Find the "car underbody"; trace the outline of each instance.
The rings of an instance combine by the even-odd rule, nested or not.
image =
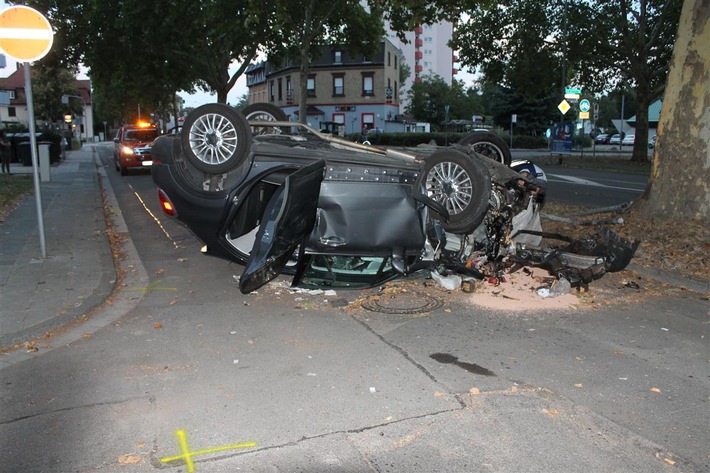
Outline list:
[[[212,104],[198,108],[186,121],[181,135],[162,137],[155,142],[153,174],[162,202],[205,243],[204,252],[246,265],[240,280],[240,290],[248,294],[282,273],[294,274],[293,284],[306,287],[364,288],[419,271],[432,271],[440,275],[456,273],[478,278],[500,278],[504,272],[523,266],[541,267],[557,278],[565,278],[574,286],[584,286],[608,272],[624,269],[638,246],[603,228],[580,240],[543,232],[539,216],[545,200],[544,181],[510,168],[510,156],[477,153],[477,146],[500,150],[501,144],[484,131],[426,157],[351,143],[286,120],[274,106],[256,106],[242,114],[226,107]]]

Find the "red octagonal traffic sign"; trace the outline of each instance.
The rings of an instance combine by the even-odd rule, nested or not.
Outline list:
[[[0,12],[0,48],[9,56],[20,62],[33,62],[45,56],[51,48],[53,41],[53,31],[47,19],[39,12],[29,7],[23,6],[12,6]]]

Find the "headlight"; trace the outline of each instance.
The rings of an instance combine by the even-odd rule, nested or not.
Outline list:
[[[133,149],[127,146],[123,146],[121,150],[122,153],[125,154],[131,155],[135,153],[134,152]]]

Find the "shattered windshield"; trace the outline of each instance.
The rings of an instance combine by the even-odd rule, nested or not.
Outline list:
[[[359,288],[370,287],[395,277],[398,273],[391,267],[391,257],[374,257],[315,255],[310,258],[299,286],[315,288]]]

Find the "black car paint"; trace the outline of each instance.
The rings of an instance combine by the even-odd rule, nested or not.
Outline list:
[[[235,239],[263,223],[262,217],[272,196],[289,175],[319,160],[325,163],[323,180],[320,187],[316,226],[303,244],[308,256],[322,254],[341,256],[380,256],[385,258],[395,255],[412,259],[419,255],[425,240],[425,214],[423,202],[413,197],[420,178],[421,164],[405,162],[399,159],[337,150],[290,148],[288,157],[284,157],[283,145],[254,141],[248,161],[238,169],[238,175],[227,178],[229,190],[200,191],[187,184],[188,179],[181,170],[181,143],[176,137],[166,136],[155,141],[153,178],[175,207],[178,219],[184,222],[205,245],[208,254],[248,264],[252,248],[239,250],[229,239]],[[382,282],[395,276],[390,270],[381,273]],[[386,225],[373,225],[373,214],[378,221],[387,221]],[[348,240],[341,238],[347,233]]]

